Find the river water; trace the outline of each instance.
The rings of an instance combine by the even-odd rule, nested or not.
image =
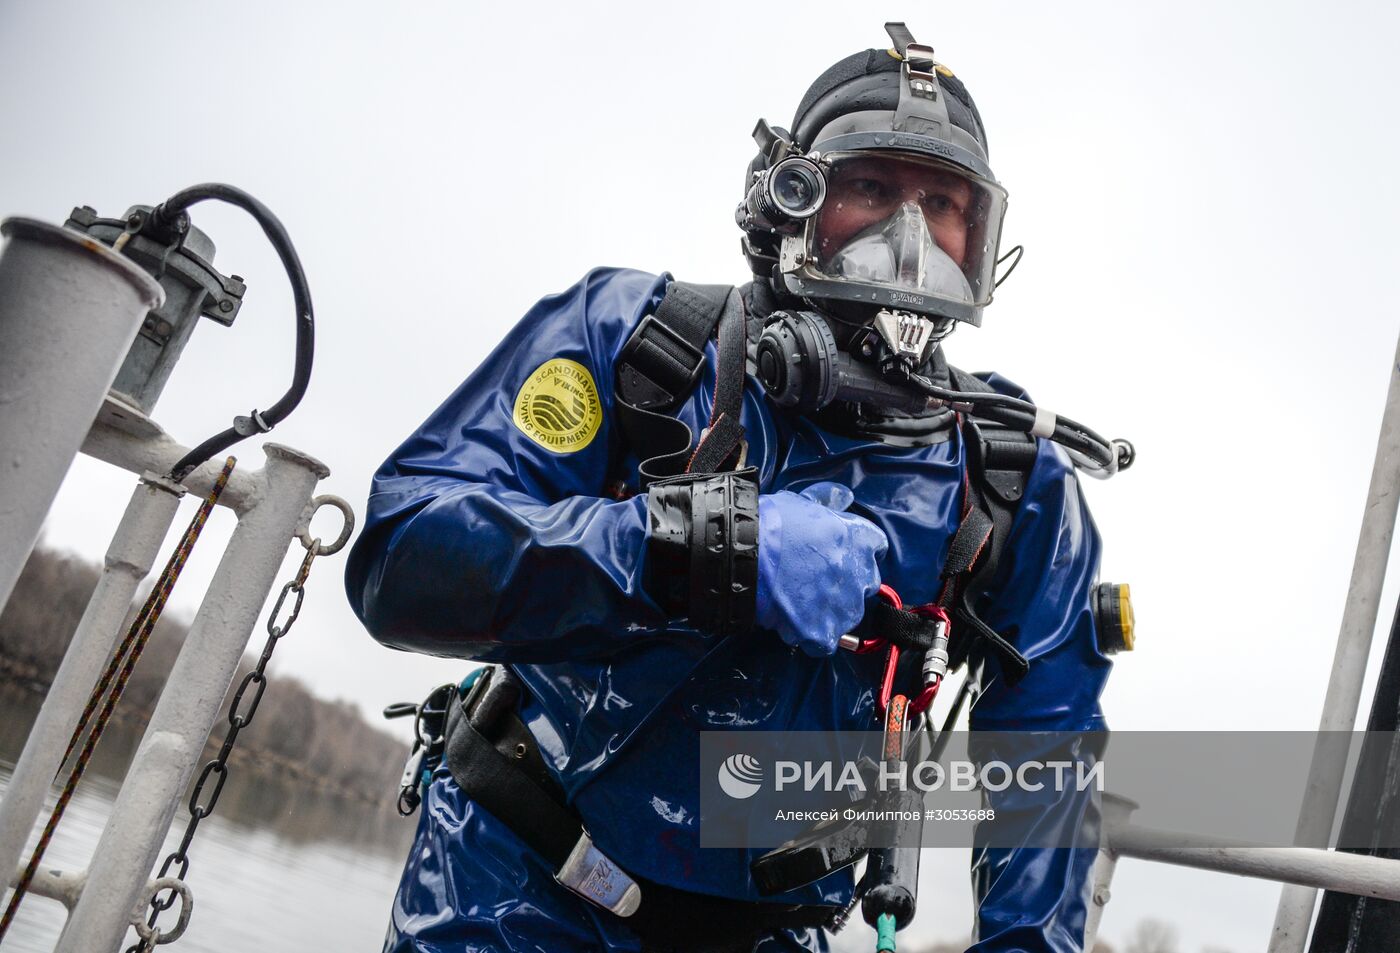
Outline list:
[[[383,807],[332,799],[232,767],[214,815],[202,821],[190,852],[189,886],[194,896],[193,914],[185,936],[166,948],[183,953],[226,953],[256,950],[268,953],[304,953],[309,950],[372,951],[380,949],[398,876],[412,836],[413,821],[398,818],[390,806],[395,793],[386,791]],[[44,857],[45,866],[71,871],[85,868],[109,815],[121,777],[139,739],[139,729],[113,725],[102,742]],[[53,948],[66,917],[61,904],[31,895],[25,899],[3,945],[4,953],[46,953]],[[38,704],[37,699],[7,689],[0,693],[0,790],[6,786]],[[161,856],[177,845],[189,815],[181,805]],[[175,909],[164,914],[162,925],[173,926]],[[29,845],[37,841],[39,823]]]

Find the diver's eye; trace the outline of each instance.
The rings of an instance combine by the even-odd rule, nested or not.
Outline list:
[[[854,178],[847,183],[847,189],[853,199],[863,201],[873,205],[885,202],[888,197],[889,191],[884,182],[873,178]]]
[[[924,210],[932,214],[945,215],[959,209],[957,204],[948,194],[934,193],[924,196],[923,201]]]

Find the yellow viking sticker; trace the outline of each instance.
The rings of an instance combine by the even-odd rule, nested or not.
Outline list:
[[[602,410],[595,382],[586,366],[571,360],[556,357],[539,366],[523,384],[515,399],[513,421],[519,429],[542,447],[557,453],[570,453],[584,449],[596,435],[602,420]]]

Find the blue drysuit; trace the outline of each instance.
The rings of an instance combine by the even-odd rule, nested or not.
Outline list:
[[[760,901],[748,865],[760,852],[698,848],[698,732],[709,729],[870,730],[879,655],[810,657],[766,631],[714,637],[668,617],[642,586],[647,534],[646,495],[618,493],[619,484],[635,489],[637,459],[613,413],[615,358],[641,317],[655,309],[669,279],[630,270],[597,269],[567,291],[541,300],[460,387],[391,455],[374,478],[365,529],[348,560],[347,589],[353,608],[376,639],[392,647],[436,655],[507,663],[528,689],[521,714],[596,845],[629,872],[685,890]],[[973,729],[1103,730],[1099,700],[1111,663],[1097,650],[1090,602],[1101,544],[1064,453],[1042,440],[982,617],[1032,661],[1029,675],[1013,688],[993,675],[970,715]],[[638,949],[639,943],[619,920],[555,884],[543,860],[463,793],[441,768],[427,791],[417,838],[395,904],[386,950],[401,951]],[[741,416],[763,494],[831,480],[852,488],[855,512],[874,522],[890,540],[880,575],[911,605],[932,602],[963,501],[964,445],[956,429],[945,442],[911,449],[834,434],[773,404],[750,376]],[[973,856],[980,951],[1078,951],[1082,944],[1092,849],[979,849]],[[539,383],[541,368],[585,368],[595,391],[556,418],[584,433],[561,451],[530,437],[516,405],[522,389]],[[853,890],[848,869],[778,899],[791,903],[842,904]],[[711,369],[677,413],[697,434],[709,418],[715,381]],[[825,949],[824,935],[787,931],[759,949]],[[1083,807],[1066,801],[1047,806],[1046,823],[1076,824]],[[1016,394],[1012,386],[992,376],[992,386]]]

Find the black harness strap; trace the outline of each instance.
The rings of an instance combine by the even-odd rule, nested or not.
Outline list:
[[[687,473],[717,473],[731,468],[724,464],[742,447],[745,431],[736,417],[723,412],[702,433],[701,438],[685,468]]]
[[[672,281],[654,315],[645,315],[622,349],[617,362],[618,415],[621,426],[641,459],[639,470],[643,490],[654,481],[685,472],[718,472],[735,456],[743,441],[740,413],[744,383],[747,329],[742,298],[733,286],[701,285]],[[704,347],[718,326],[719,343],[714,407],[709,424],[695,449],[689,426],[670,415],[693,390],[705,363]]]
[[[742,448],[745,433],[740,421],[746,372],[747,340],[746,314],[741,295],[736,289],[731,289],[717,332],[717,356],[715,396],[709,423],[686,467],[688,473],[713,473],[729,468],[726,464],[731,462],[738,467],[743,466],[742,453],[732,462],[731,457]]]
[[[1037,455],[1037,441],[1031,435],[1013,431],[987,421],[964,416],[962,428],[969,455],[968,493],[970,506],[953,541],[943,575],[946,587],[943,600],[949,607],[958,629],[977,638],[997,655],[1008,684],[1016,684],[1029,672],[1029,661],[1008,640],[985,623],[977,612],[976,603],[995,577],[1026,482]],[[988,391],[992,388],[979,379],[956,369],[950,369],[957,389]],[[972,640],[963,638],[950,645],[950,663],[955,666],[966,660]]]
[[[971,571],[990,540],[995,529],[993,518],[975,506],[966,512],[951,542],[948,554],[940,578],[946,582]]]
[[[908,610],[896,608],[883,600],[873,600],[867,603],[864,616],[852,633],[862,639],[884,638],[904,651],[920,652],[929,650],[933,645],[937,627],[935,621]]]
[[[1029,672],[1030,663],[1019,650],[982,620],[972,605],[972,586],[966,586],[952,611],[953,620],[966,631],[969,630],[997,654],[1008,684],[1015,685]],[[963,640],[963,652],[957,654],[957,661],[950,645],[950,666],[954,666],[966,658],[968,648],[967,640]]]

